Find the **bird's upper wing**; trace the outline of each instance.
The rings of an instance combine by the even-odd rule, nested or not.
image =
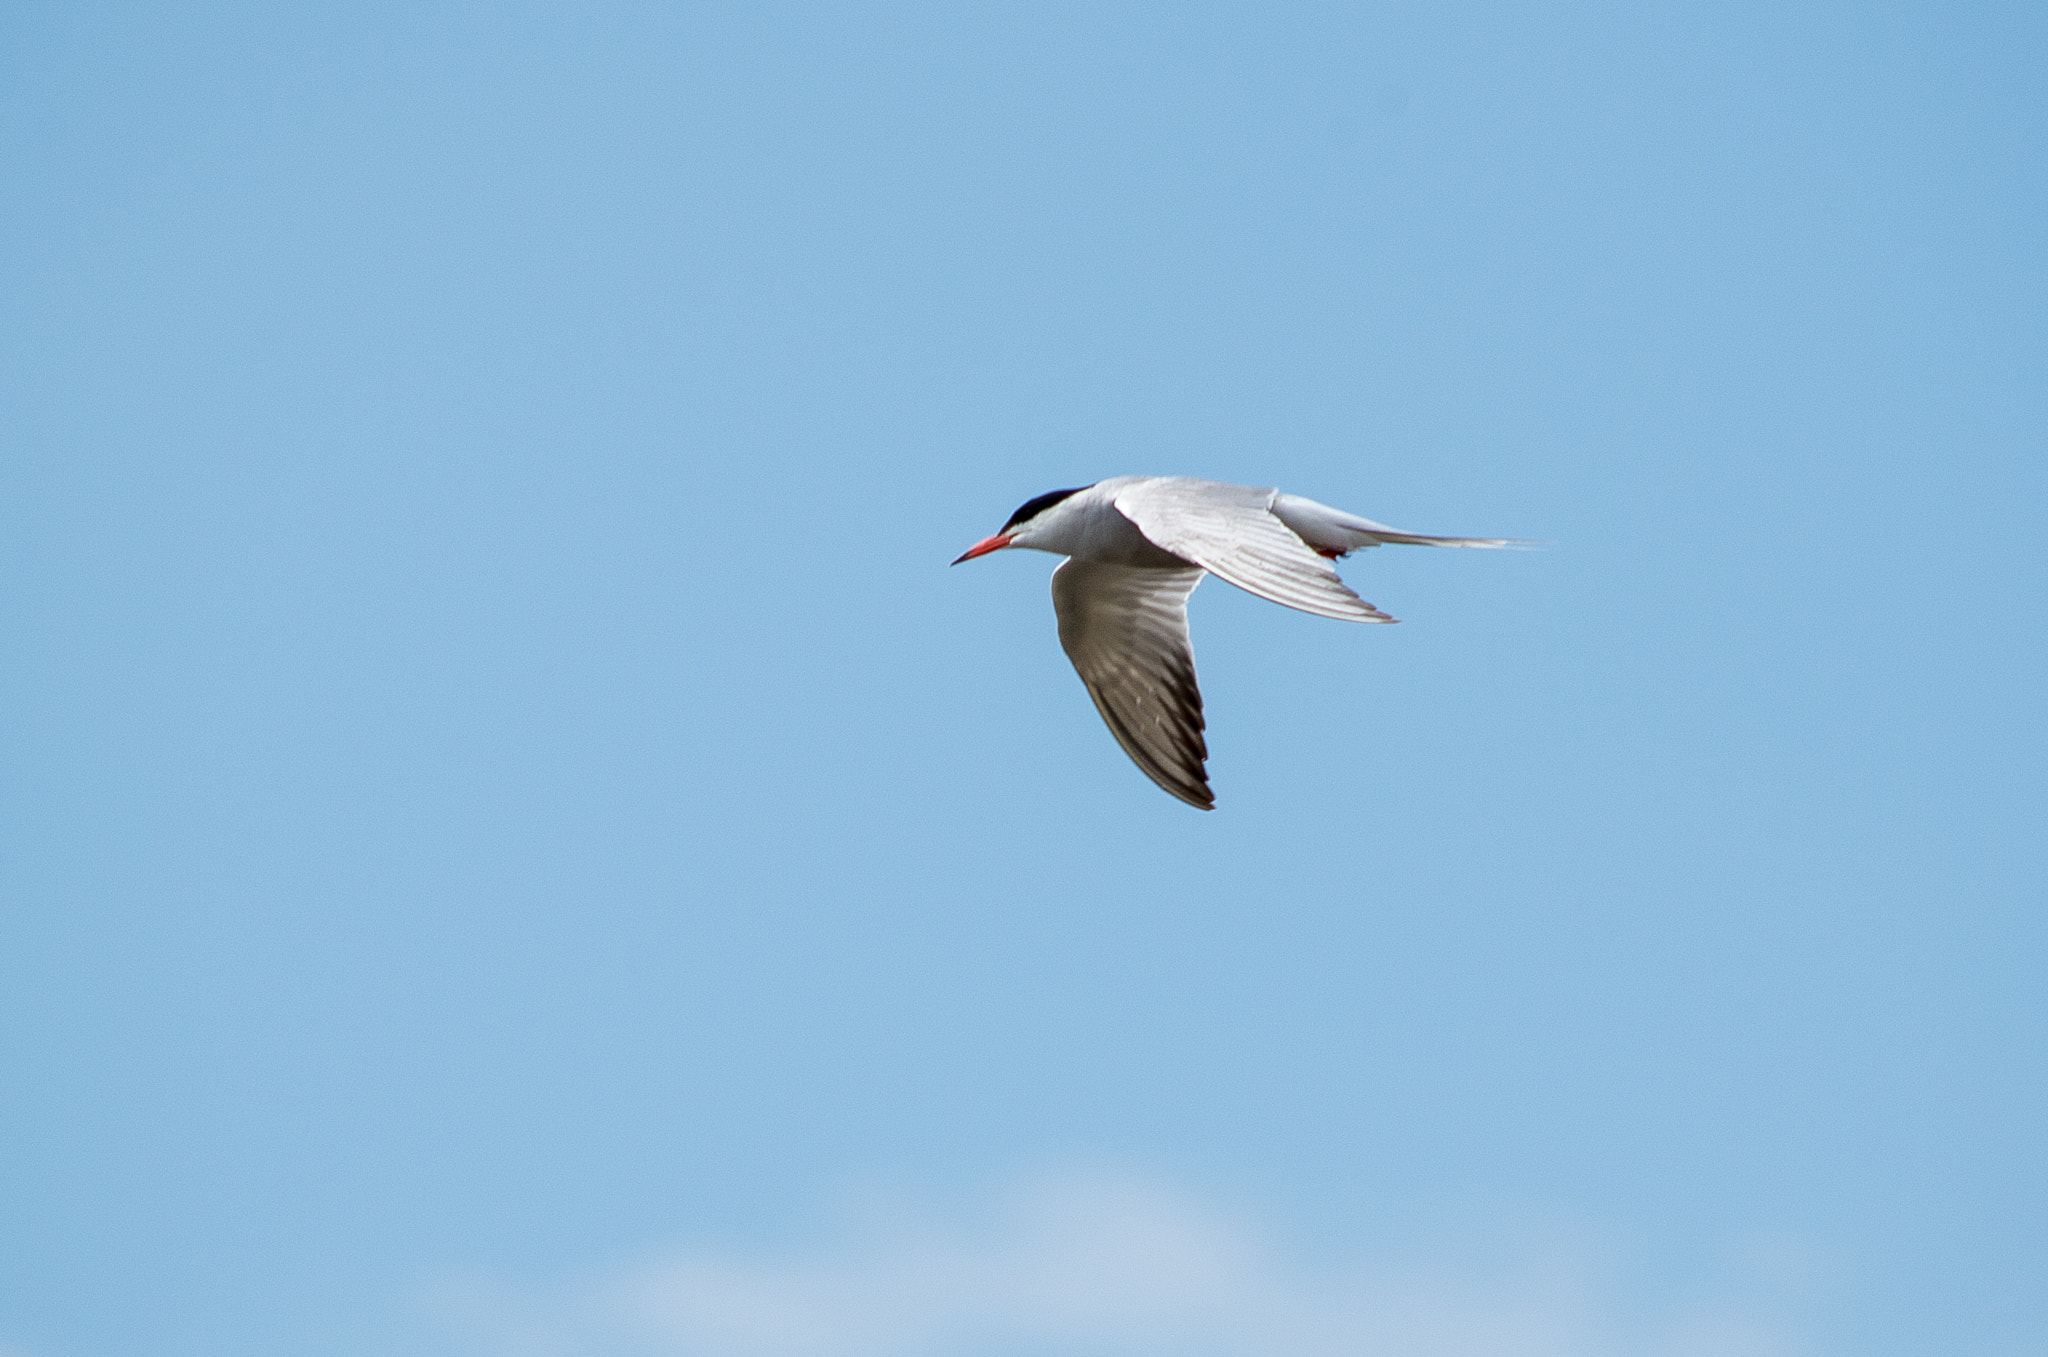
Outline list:
[[[1107,725],[1127,754],[1158,785],[1182,801],[1205,810],[1214,806],[1205,771],[1204,719],[1187,627],[1186,600],[1205,572],[1198,568],[1148,568],[1067,560],[1052,574],[1052,590],[1061,642]]]
[[[1332,619],[1388,623],[1395,620],[1346,588],[1331,565],[1271,511],[1279,491],[1185,478],[1150,478],[1117,492],[1112,503],[1155,545],[1201,566],[1238,587],[1275,602]]]

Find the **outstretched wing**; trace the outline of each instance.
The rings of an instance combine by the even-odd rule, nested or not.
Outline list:
[[[1196,568],[1148,568],[1067,560],[1052,574],[1052,590],[1061,642],[1109,729],[1132,760],[1158,785],[1182,801],[1205,810],[1214,808],[1205,770],[1204,720],[1187,625],[1186,600],[1205,572]]]
[[[1274,602],[1329,618],[1365,622],[1390,622],[1395,620],[1348,589],[1329,563],[1271,511],[1279,491],[1185,478],[1154,478],[1135,483],[1117,494],[1112,503],[1154,544],[1200,566],[1239,587]]]

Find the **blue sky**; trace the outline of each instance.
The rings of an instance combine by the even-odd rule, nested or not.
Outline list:
[[[12,5],[0,22],[0,679],[7,707],[0,784],[0,1349],[10,1357],[856,1357],[1314,1353],[1588,1357],[2038,1353],[2048,1346],[2041,525],[2048,506],[2048,25],[2031,6]],[[1203,816],[1146,783],[1102,728],[1056,644],[1040,555],[944,565],[1034,493],[1136,471],[1280,486],[1412,530],[1544,538],[1539,553],[1369,552],[1345,574],[1402,627],[1346,628],[1206,584],[1192,602],[1220,808]]]

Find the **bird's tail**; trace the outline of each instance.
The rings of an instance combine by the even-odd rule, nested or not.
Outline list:
[[[1297,496],[1276,492],[1270,511],[1315,550],[1325,555],[1334,556],[1387,543],[1409,545],[1495,549],[1535,545],[1525,540],[1427,535],[1407,532]]]
[[[1426,535],[1401,532],[1374,524],[1367,532],[1378,542],[1409,545],[1492,549],[1529,547],[1536,544],[1526,539],[1501,539]]]

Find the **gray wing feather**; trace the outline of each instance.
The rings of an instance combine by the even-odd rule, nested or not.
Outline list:
[[[1214,806],[1205,771],[1204,719],[1187,627],[1186,600],[1205,572],[1198,568],[1149,568],[1068,560],[1053,573],[1052,588],[1061,643],[1104,720],[1126,753],[1155,783],[1184,802],[1205,810]]]
[[[1115,496],[1113,503],[1153,543],[1212,572],[1232,584],[1274,602],[1332,619],[1388,623],[1395,620],[1346,588],[1332,566],[1272,511],[1279,491],[1184,478],[1159,478],[1135,483]]]

